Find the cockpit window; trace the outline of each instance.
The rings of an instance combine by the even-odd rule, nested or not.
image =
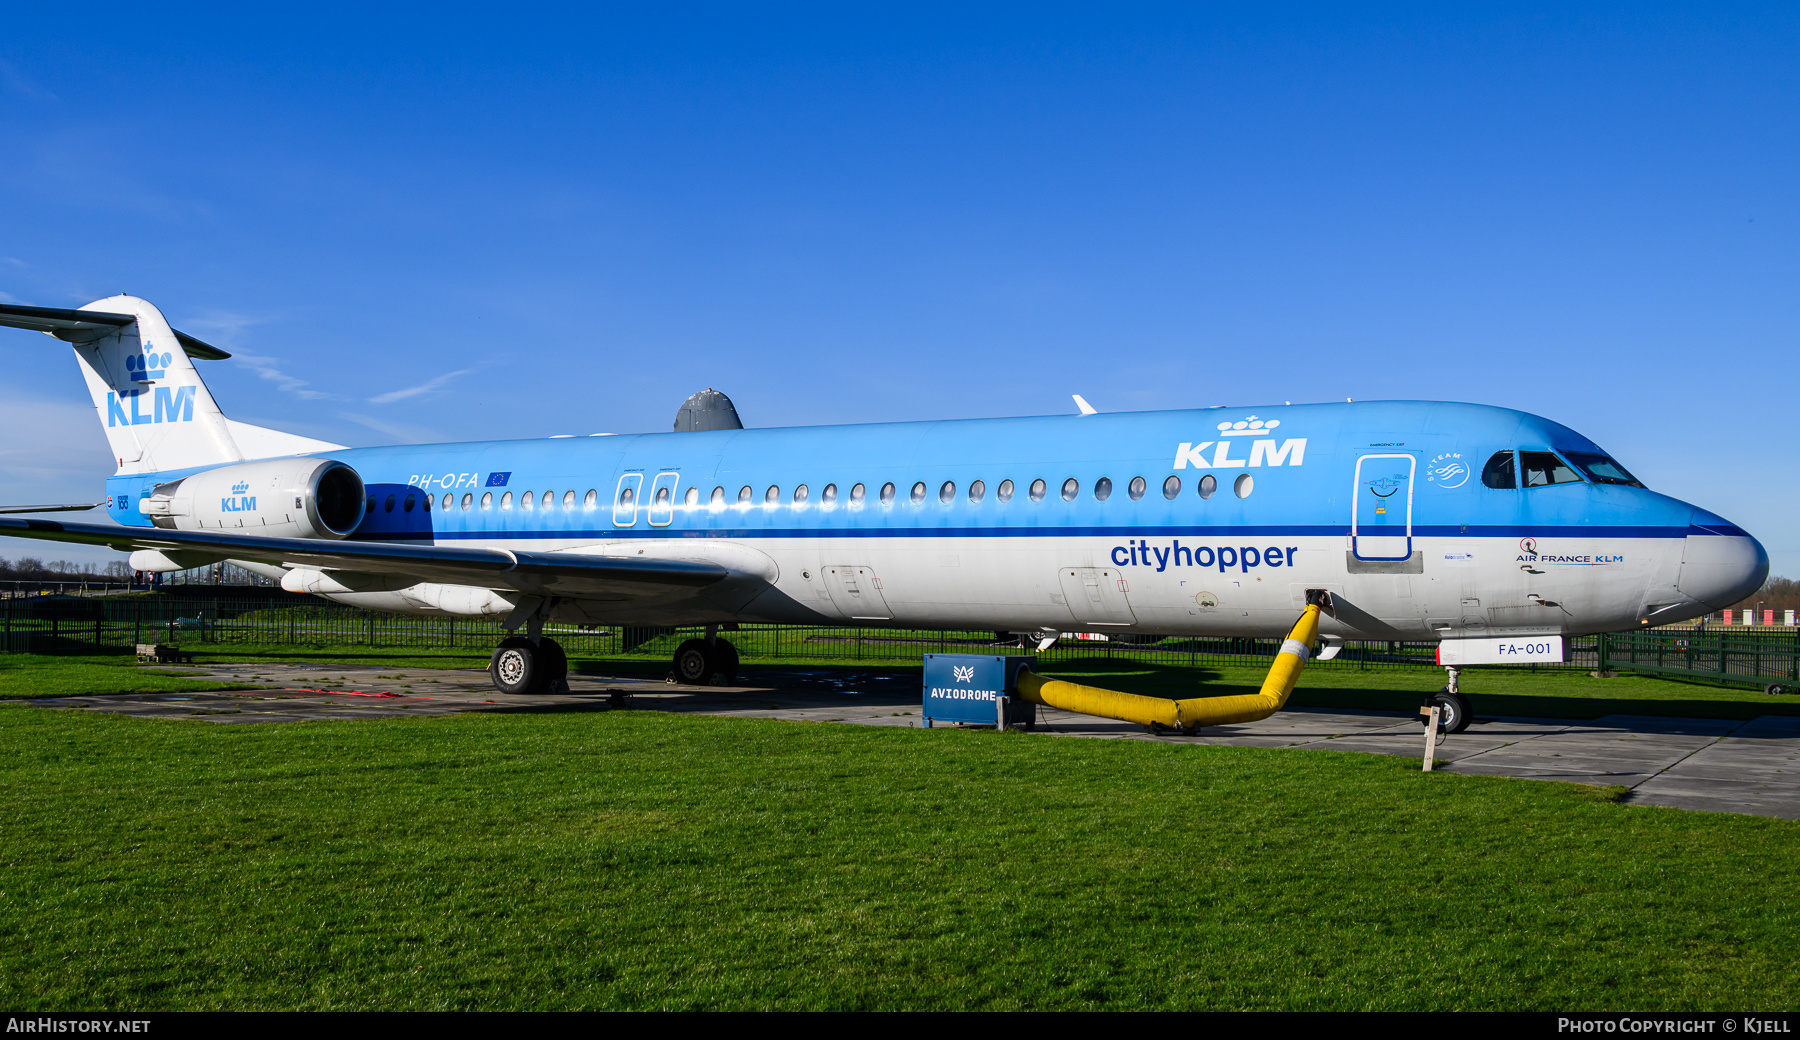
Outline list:
[[[1603,455],[1591,453],[1565,452],[1565,456],[1593,482],[1601,484],[1618,484],[1639,487],[1645,486],[1614,460]]]
[[[1515,460],[1513,451],[1509,449],[1495,453],[1485,465],[1482,476],[1483,484],[1489,488],[1502,489],[1516,489],[1518,485],[1515,469]]]
[[[1556,455],[1548,452],[1525,452],[1520,453],[1525,487],[1529,488],[1557,484],[1581,482],[1581,478],[1575,470]]]

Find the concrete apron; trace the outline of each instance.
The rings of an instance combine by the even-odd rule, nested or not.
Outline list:
[[[208,673],[198,678],[245,682],[265,688],[239,692],[92,696],[41,700],[28,703],[154,717],[179,717],[226,724],[438,715],[465,712],[541,712],[614,710],[617,693],[627,695],[629,708],[798,721],[917,727],[921,700],[916,675],[757,669],[758,686],[688,687],[644,679],[572,676],[569,691],[528,697],[500,695],[481,671],[267,665],[220,667],[199,665],[183,671]],[[1800,819],[1800,717],[1765,716],[1748,722],[1613,715],[1590,721],[1478,716],[1465,732],[1446,737],[1437,749],[1438,768],[1454,772],[1627,787],[1626,803]],[[1389,712],[1290,708],[1262,721],[1202,729],[1197,736],[1153,735],[1141,726],[1040,708],[1037,732],[1049,735],[1187,743],[1329,750],[1422,757],[1424,736],[1416,718]]]

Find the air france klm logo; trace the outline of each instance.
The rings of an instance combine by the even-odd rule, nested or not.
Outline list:
[[[1181,441],[1176,450],[1173,468],[1182,469],[1191,465],[1197,469],[1216,469],[1290,465],[1299,466],[1303,464],[1307,438],[1276,439],[1269,436],[1281,423],[1278,419],[1264,420],[1251,416],[1244,420],[1219,422],[1217,440],[1195,443]],[[1227,438],[1253,437],[1246,457],[1232,458],[1232,451],[1244,451],[1241,444]],[[1213,449],[1210,458],[1205,454],[1208,448]]]
[[[221,512],[252,512],[256,510],[256,497],[245,494],[249,488],[249,481],[242,481],[233,485],[231,489],[232,495],[221,499]]]

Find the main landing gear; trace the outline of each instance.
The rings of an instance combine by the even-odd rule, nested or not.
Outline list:
[[[489,670],[493,683],[501,692],[509,694],[536,694],[549,692],[559,683],[566,681],[568,669],[567,658],[563,648],[553,639],[541,637],[535,642],[525,637],[513,636],[502,641],[491,656]]]
[[[689,639],[680,644],[673,654],[670,681],[685,685],[729,685],[736,681],[739,670],[738,652],[730,642],[716,636],[716,627],[708,625],[706,638]]]
[[[1455,733],[1463,731],[1472,721],[1472,710],[1469,699],[1458,691],[1459,668],[1447,665],[1448,681],[1444,688],[1428,696],[1421,708],[1439,707],[1439,730],[1444,733]],[[1428,725],[1428,716],[1420,715],[1421,725]]]

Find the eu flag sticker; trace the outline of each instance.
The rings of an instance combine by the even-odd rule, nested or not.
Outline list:
[[[494,472],[490,473],[485,486],[490,487],[502,487],[506,486],[510,477],[510,471],[506,472]]]

